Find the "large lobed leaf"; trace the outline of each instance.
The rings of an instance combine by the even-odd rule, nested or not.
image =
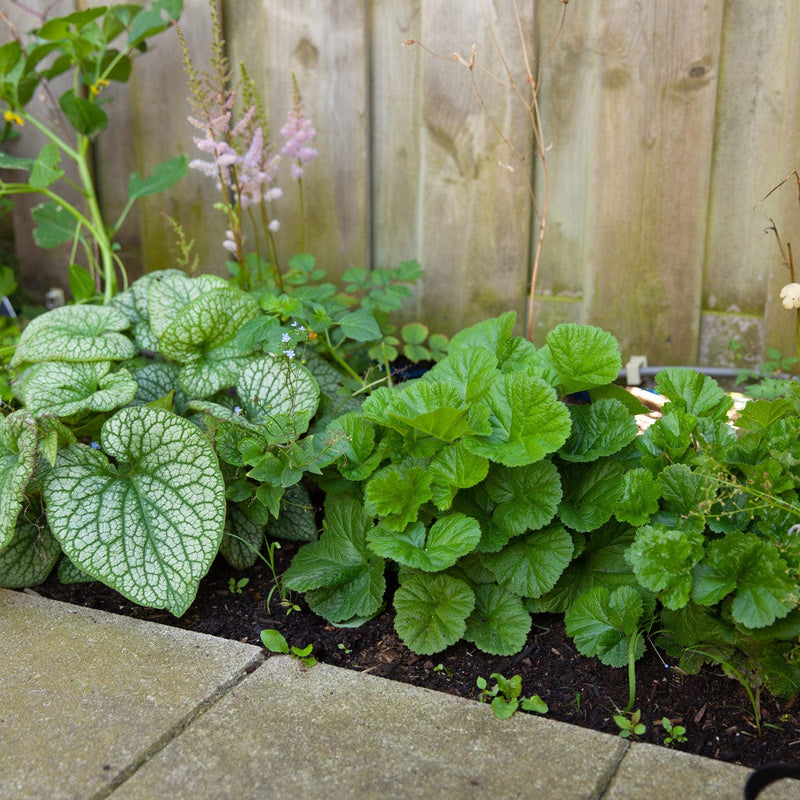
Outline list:
[[[558,399],[554,390],[540,378],[527,370],[513,373],[497,374],[492,381],[488,392],[480,404],[489,409],[489,434],[468,439],[466,446],[474,453],[510,467],[516,467],[534,463],[560,448],[566,442],[570,429],[570,418],[568,410]]]
[[[394,604],[396,612],[395,629],[408,648],[419,654],[430,654],[438,652],[453,644],[463,637],[466,630],[466,620],[475,606],[475,595],[466,582],[450,575],[419,573],[403,579],[394,597]]]
[[[481,529],[477,521],[461,513],[453,513],[440,516],[427,531],[422,522],[414,522],[400,532],[391,531],[382,526],[376,528],[368,534],[368,541],[372,550],[385,558],[391,558],[404,566],[431,572],[441,571],[454,565],[457,560],[474,549],[481,537]]]
[[[640,658],[644,649],[642,637],[637,636],[639,623],[643,613],[643,602],[638,590],[629,586],[622,586],[610,591],[601,585],[578,598],[565,615],[566,631],[574,640],[580,653],[587,656],[597,656],[604,664],[614,667],[621,667],[627,664],[631,643],[635,636],[633,658]]]
[[[327,505],[322,536],[318,541],[308,543],[299,550],[283,577],[283,584],[287,589],[305,592],[305,599],[312,611],[335,623],[344,623],[354,618],[363,619],[371,617],[380,610],[385,586],[383,559],[371,552],[367,546],[366,537],[373,524],[371,518],[356,501],[345,499]]]
[[[610,333],[594,326],[571,323],[562,323],[549,332],[546,338],[550,361],[558,374],[562,393],[568,394],[586,390],[614,382],[622,367],[617,340]]]

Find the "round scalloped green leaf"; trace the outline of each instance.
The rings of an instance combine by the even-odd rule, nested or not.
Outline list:
[[[130,321],[122,311],[111,306],[94,306],[83,305],[58,307],[31,320],[22,332],[11,365],[44,361],[81,362],[126,360],[133,357],[135,353],[133,342],[120,332],[130,327]]]
[[[597,656],[603,664],[614,667],[621,667],[628,664],[630,638],[636,635],[643,612],[643,600],[638,590],[631,586],[621,586],[610,592],[605,586],[599,586],[577,598],[565,615],[566,633],[572,637],[580,653],[588,657]],[[643,637],[638,636],[634,648],[634,659],[640,658],[644,651]]]
[[[597,400],[587,405],[571,405],[569,409],[572,419],[572,429],[566,443],[559,451],[559,456],[565,460],[579,462],[592,461],[600,457],[614,454],[636,438],[638,431],[636,421],[621,401],[611,398]]]
[[[564,527],[556,525],[514,540],[498,553],[483,554],[483,565],[494,573],[500,585],[521,596],[536,598],[551,590],[571,561],[574,550],[573,540]]]
[[[509,656],[520,652],[525,645],[532,622],[530,613],[526,609],[520,597],[497,585],[482,585],[475,588],[476,606],[468,619],[464,639],[473,642],[481,651],[494,655]]]
[[[310,609],[335,624],[344,623],[355,618],[369,619],[381,608],[386,585],[384,574],[384,560],[371,552],[366,544],[366,535],[374,523],[358,501],[343,499],[327,504],[323,533],[319,540],[304,545],[295,556],[289,568],[283,575],[283,585],[288,589],[305,592],[305,599]]]
[[[180,617],[194,600],[200,579],[206,574],[219,547],[225,520],[225,488],[214,451],[199,429],[187,420],[161,409],[144,406],[122,409],[105,423],[100,434],[104,453],[79,444],[61,451],[55,466],[47,475],[43,487],[49,525],[70,560],[78,567],[140,605],[166,608]]]
[[[692,570],[704,555],[702,534],[690,531],[668,529],[661,525],[652,526],[646,525],[636,530],[635,539],[625,556],[641,585],[650,591],[658,594],[661,601],[668,608],[674,610],[684,607],[688,603],[692,585]]]
[[[61,417],[68,417],[84,412],[108,412],[127,405],[133,400],[137,386],[128,370],[122,369],[110,374],[111,362],[70,363],[44,362],[34,366],[25,377],[21,387],[22,396],[28,410],[37,415],[46,414]]]
[[[553,388],[538,377],[527,371],[499,375],[495,377],[485,398],[480,402],[490,410],[489,423],[492,432],[487,436],[476,437],[465,440],[465,445],[473,452],[505,465],[513,467],[534,463],[560,448],[567,439],[570,429],[570,417],[566,406],[560,402]]]
[[[237,391],[248,418],[253,423],[269,425],[276,416],[285,415],[299,420],[307,414],[308,420],[316,411],[319,400],[319,387],[310,372],[301,365],[284,357],[268,355],[250,362],[243,368],[236,384]],[[295,432],[299,435],[304,432],[307,426],[307,421],[305,426]]]
[[[52,535],[46,525],[36,525],[21,519],[10,543],[0,551],[0,586],[8,588],[20,588],[40,584],[47,578],[58,560],[61,550],[59,543]]]
[[[0,548],[6,547],[14,535],[17,518],[23,504],[26,487],[35,469],[38,437],[36,420],[25,410],[20,410],[0,419]]]
[[[379,526],[368,534],[367,539],[372,550],[385,558],[392,558],[403,566],[420,569],[429,572],[437,572],[453,566],[458,559],[473,550],[481,538],[481,528],[477,520],[460,513],[453,513],[440,517],[427,531],[421,522],[414,522],[401,532],[394,532]]]
[[[411,523],[417,520],[420,507],[432,497],[431,486],[431,476],[423,467],[401,464],[389,464],[373,475],[366,484],[364,490],[364,507],[370,514],[380,517],[382,526],[390,531],[402,531]]]
[[[597,327],[572,323],[562,323],[549,332],[546,338],[551,361],[559,376],[563,393],[568,394],[615,382],[622,366],[618,343],[613,335]]]
[[[733,401],[713,378],[688,368],[671,367],[660,371],[656,377],[656,390],[694,416],[699,417],[706,417],[717,420],[726,421],[727,412],[733,407]]]
[[[455,643],[463,636],[466,629],[466,620],[476,604],[474,593],[465,582],[449,575],[420,573],[407,578],[394,594],[394,605],[396,610],[395,629],[408,648],[416,653],[425,655],[438,652]]]
[[[548,524],[555,515],[562,496],[561,483],[557,467],[549,461],[543,461],[523,467],[512,468],[494,465],[485,484],[489,497],[496,505],[492,515],[493,522],[509,536],[517,536],[528,530],[537,530]]]
[[[616,506],[624,491],[624,467],[610,457],[604,457],[595,462],[564,464],[561,471],[564,495],[559,506],[559,514],[565,524],[577,531],[589,532],[598,528],[610,519]]]

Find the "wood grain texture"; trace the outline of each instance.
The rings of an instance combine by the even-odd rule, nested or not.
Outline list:
[[[524,107],[513,94],[478,68],[502,77],[502,67],[490,30],[495,29],[498,42],[513,65],[517,37],[513,16],[508,14],[508,4],[464,0],[457,15],[448,6],[423,5],[419,38],[429,50],[447,55],[457,52],[469,62],[471,47],[475,44],[477,87],[496,124],[525,158],[525,166],[516,165],[477,96],[467,68],[453,62],[425,55],[422,67],[419,194],[419,253],[426,271],[420,299],[420,314],[435,329],[449,334],[474,322],[510,309],[519,312],[519,330],[522,330],[530,249],[530,203],[523,176],[512,171],[529,168],[531,148]]]
[[[376,0],[372,3],[371,20],[371,38],[372,58],[371,81],[373,98],[371,147],[372,167],[372,265],[378,267],[392,267],[405,260],[423,259],[419,247],[420,218],[423,198],[420,189],[422,154],[422,82],[424,55],[418,48],[402,44],[419,35],[421,27],[422,0]],[[409,320],[420,317],[421,287],[415,287],[414,297],[408,301],[404,309],[404,319]]]
[[[593,69],[595,73],[594,100],[590,123],[592,127],[585,212],[585,320],[610,330],[619,340],[624,355],[645,352],[654,364],[693,364],[697,358],[700,308],[722,14],[722,2],[680,5],[657,2],[611,2],[592,7],[596,14]]]
[[[184,153],[191,159],[201,156],[192,139],[199,132],[186,121],[191,111],[187,101],[188,91],[177,36],[168,30],[153,41],[153,50],[137,60],[131,83],[131,102],[130,133],[126,143],[118,146],[133,148],[135,165],[141,175],[150,174],[156,165]],[[142,267],[145,272],[174,267],[178,251],[172,230],[161,215],[162,211],[183,225],[188,235],[195,240],[195,251],[200,254],[199,270],[226,276],[226,254],[221,245],[225,235],[226,224],[224,215],[212,206],[218,199],[212,180],[192,170],[185,180],[168,192],[142,198],[137,204],[140,234]],[[208,0],[184,0],[184,10],[179,22],[196,68],[207,68],[212,38]],[[120,191],[127,192],[127,178]]]
[[[796,184],[792,181],[761,203],[770,190],[798,166],[798,129],[800,125],[800,52],[797,47],[797,36],[800,31],[800,7],[788,0],[756,6],[741,0],[731,0],[726,4],[723,33],[708,232],[708,248],[704,276],[703,306],[710,311],[763,316],[762,340],[788,353],[794,352],[793,315],[782,308],[778,296],[781,285],[789,281],[789,272],[781,267],[779,251],[773,236],[764,234],[773,217],[785,242],[800,242],[800,208]],[[709,334],[702,337],[711,347],[713,337]],[[716,348],[721,350],[726,343],[717,341]]]
[[[540,301],[534,342],[541,343],[551,327],[561,321],[580,322],[583,316],[584,263],[592,257],[592,242],[585,234],[585,208],[589,200],[587,182],[589,172],[591,137],[593,131],[595,38],[596,14],[586,5],[568,5],[560,31],[563,6],[559,3],[538,2],[537,7],[537,58],[541,71],[540,109],[542,113],[550,196],[537,289]],[[537,163],[535,169],[537,197],[544,199],[546,190],[545,175],[541,164]]]
[[[265,0],[248,4],[247,14],[238,5],[226,4],[225,22],[232,63],[244,61],[264,100],[271,127],[271,138],[279,150],[284,143],[279,131],[292,107],[292,69],[298,80],[305,108],[318,132],[313,144],[320,156],[307,167],[303,183],[307,219],[305,249],[315,254],[318,262],[333,278],[348,268],[369,266],[370,207],[369,128],[368,21],[366,0],[300,0]],[[274,205],[281,227],[277,239],[282,263],[300,248],[301,217],[297,191],[290,176],[288,165],[283,163],[280,182],[285,195]]]
[[[795,187],[786,187],[755,208],[766,193],[800,164],[800,8],[794,0],[677,3],[664,0],[571,0],[560,36],[543,64],[541,101],[551,196],[540,271],[537,342],[559,321],[580,321],[604,326],[619,338],[624,356],[646,352],[651,363],[729,363],[728,338],[739,338],[756,361],[771,346],[794,352],[792,317],[776,298],[787,278],[773,241],[761,233],[771,216],[800,254],[800,210]],[[425,278],[402,317],[424,319],[431,328],[451,333],[469,323],[513,308],[524,319],[536,224],[523,178],[530,171],[541,198],[545,175],[536,163],[525,110],[510,92],[478,70],[502,73],[491,30],[520,78],[519,42],[510,1],[463,0],[457,6],[429,0],[218,0],[232,64],[244,59],[264,96],[276,147],[292,100],[292,68],[316,129],[319,158],[305,171],[306,248],[334,278],[349,267],[391,266],[416,257],[425,269]],[[136,64],[131,84],[115,88],[108,129],[94,146],[99,192],[108,219],[115,218],[125,200],[129,173],[149,173],[158,162],[182,153],[196,157],[177,40],[169,31]],[[118,238],[131,274],[175,264],[176,245],[159,212],[163,209],[183,223],[202,256],[201,269],[225,275],[224,216],[211,207],[217,196],[211,180],[196,172],[168,193],[143,200]],[[14,211],[14,226],[25,285],[36,292],[66,281],[65,253],[40,251],[31,240],[30,198],[21,198]],[[286,163],[279,178],[285,194],[275,205],[281,262],[300,248],[300,206]],[[207,64],[211,34],[207,0],[186,0],[181,25],[196,63]],[[538,58],[550,42],[563,6],[556,1],[520,2]],[[467,61],[476,45],[476,75],[487,108],[526,161],[516,163],[478,100],[467,69],[449,58],[456,50]],[[43,144],[28,130],[9,150],[34,155]],[[411,38],[446,56],[440,60],[402,42]],[[49,0],[28,0],[28,5],[42,9]],[[74,6],[63,0],[58,13]]]

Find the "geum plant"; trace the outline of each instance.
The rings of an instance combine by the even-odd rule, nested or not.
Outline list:
[[[449,355],[418,380],[394,388],[378,387],[359,409],[339,417],[328,426],[328,438],[340,437],[318,482],[329,493],[321,539],[301,548],[283,579],[286,587],[304,592],[309,607],[335,624],[354,624],[377,614],[383,609],[387,569],[397,570],[400,585],[393,597],[396,629],[411,650],[433,654],[464,637],[489,653],[509,655],[522,649],[532,622],[525,602],[550,592],[575,555],[576,538],[556,515],[576,502],[565,493],[554,455],[560,451],[569,460],[601,458],[619,451],[634,438],[637,429],[621,388],[610,386],[621,366],[615,339],[597,328],[565,325],[553,330],[541,350],[512,333],[516,315],[509,313],[459,332],[450,342]],[[589,413],[608,424],[607,437],[590,442],[592,422],[560,401],[565,394],[589,390],[597,398]]]
[[[118,286],[117,276],[127,282],[125,269],[112,242],[136,199],[169,189],[187,173],[187,159],[182,155],[156,166],[150,177],[131,176],[128,186],[128,201],[115,221],[109,224],[103,217],[91,167],[91,143],[106,127],[109,120],[104,107],[109,99],[106,87],[129,80],[135,55],[145,52],[150,38],[167,29],[182,11],[182,0],[156,0],[149,7],[127,4],[86,9],[61,17],[43,20],[41,26],[24,36],[15,31],[15,38],[0,48],[0,110],[3,115],[0,146],[18,137],[23,126],[29,125],[44,135],[46,142],[35,159],[14,156],[0,149],[0,169],[29,172],[27,182],[0,179],[0,197],[22,194],[39,194],[44,201],[33,209],[34,238],[39,247],[50,248],[71,243],[69,278],[74,299],[81,301],[101,292],[105,303],[109,303]],[[55,78],[71,77],[70,85],[56,98],[52,92]],[[45,113],[35,111],[34,97],[46,97]],[[63,167],[65,160],[72,162],[78,181],[73,181]],[[89,270],[78,264],[78,250]],[[56,123],[47,122],[48,113]]]
[[[396,630],[416,653],[436,653],[464,637],[486,652],[508,656],[524,646],[534,612],[562,613],[579,650],[612,666],[628,668],[635,696],[634,664],[643,653],[648,636],[690,672],[710,661],[780,696],[793,697],[800,690],[798,584],[797,502],[800,392],[785,400],[750,403],[732,428],[728,416],[732,401],[712,379],[686,369],[666,369],[657,378],[659,391],[669,399],[663,418],[639,437],[633,416],[638,404],[613,382],[620,364],[614,337],[591,326],[559,325],[540,349],[511,334],[514,315],[505,315],[460,332],[450,343],[449,355],[418,381],[374,391],[360,408],[329,423],[328,437],[341,437],[316,481],[329,492],[321,539],[303,546],[284,577],[285,587],[304,592],[309,607],[335,624],[355,624],[380,612],[385,604],[387,569],[397,573],[398,586],[393,598]],[[566,405],[560,401],[571,393],[589,390],[590,405]]]

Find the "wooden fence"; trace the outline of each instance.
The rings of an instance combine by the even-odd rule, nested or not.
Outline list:
[[[755,359],[771,345],[792,353],[794,315],[780,307],[779,289],[788,279],[773,238],[763,234],[771,216],[787,241],[799,238],[800,224],[797,186],[788,185],[760,205],[759,201],[800,163],[800,4],[794,1],[570,0],[564,27],[544,62],[540,98],[551,194],[537,288],[537,340],[559,320],[598,324],[618,336],[624,356],[645,353],[651,364],[729,364],[732,337]],[[445,333],[512,308],[524,318],[537,226],[524,180],[530,168],[541,199],[545,177],[534,156],[527,114],[513,94],[485,76],[479,67],[502,73],[492,30],[518,77],[521,55],[511,0],[222,0],[220,7],[231,61],[245,61],[262,91],[276,136],[291,104],[290,69],[294,69],[318,133],[318,156],[304,180],[308,220],[307,248],[333,276],[352,266],[388,266],[416,257],[427,272],[406,313]],[[169,32],[154,41],[155,49],[137,62],[131,85],[116,90],[110,128],[97,139],[95,154],[102,201],[112,219],[124,202],[128,175],[182,152],[195,157],[178,42]],[[209,180],[194,173],[166,196],[146,198],[119,238],[131,272],[172,266],[176,250],[160,209],[179,219],[198,242],[204,270],[224,272],[223,224]],[[32,246],[26,204],[20,203],[13,221],[25,284],[36,291],[65,281],[64,257],[44,254]],[[563,5],[559,0],[517,1],[539,57],[556,32]],[[209,51],[210,23],[206,0],[186,0],[181,24],[194,57],[201,63]],[[487,109],[526,159],[525,167],[515,161],[477,97],[467,68],[402,44],[411,38],[444,55],[477,53],[474,73]],[[289,177],[279,206],[281,255],[296,247],[299,213]],[[40,145],[28,130],[13,152],[34,154]],[[76,0],[62,0],[55,11],[66,12]]]

